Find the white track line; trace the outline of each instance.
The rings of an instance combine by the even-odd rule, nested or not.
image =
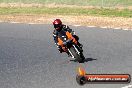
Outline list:
[[[72,25],[78,27],[78,26],[82,26],[80,25]]]
[[[106,29],[110,27],[105,27],[104,25],[104,27],[92,26],[88,26],[86,27],[92,28],[96,27]],[[128,30],[132,31],[132,29],[128,29],[116,28],[111,28],[114,29],[118,29],[128,31]],[[42,23],[24,23],[27,24],[44,24]],[[7,22],[10,23],[23,23],[21,22]],[[72,25],[76,27],[82,26],[83,25]],[[0,22],[4,22],[5,21],[1,21],[0,19]]]
[[[29,24],[38,24],[36,23],[26,23]]]
[[[125,30],[131,30],[129,29],[122,29]]]
[[[101,27],[99,28],[104,28],[105,29],[109,27]]]
[[[92,28],[97,26],[86,26]]]
[[[113,28],[116,29],[122,29],[120,28]]]
[[[11,23],[15,23],[13,24],[18,23],[22,23],[20,22],[8,22]]]
[[[132,85],[127,85],[129,86],[120,87],[123,88],[132,88]]]

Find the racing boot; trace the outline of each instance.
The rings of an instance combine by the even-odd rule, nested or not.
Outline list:
[[[81,43],[77,42],[77,44],[81,49],[83,46]]]

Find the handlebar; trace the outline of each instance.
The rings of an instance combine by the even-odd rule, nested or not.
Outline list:
[[[72,40],[74,39],[68,39],[67,41],[62,44],[64,45],[68,45],[66,44],[72,42]]]

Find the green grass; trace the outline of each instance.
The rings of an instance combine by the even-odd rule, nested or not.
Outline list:
[[[125,10],[111,9],[104,9],[106,8],[98,9],[92,9],[76,8],[67,8],[69,7],[61,8],[50,8],[46,7],[40,8],[34,8],[36,7],[32,8],[30,7],[28,8],[0,8],[0,13],[1,15],[16,14],[45,14],[60,15],[86,15],[101,16],[116,17],[132,17],[132,10],[124,9]]]
[[[0,0],[0,3],[4,3],[2,2],[7,3],[14,3],[18,2],[25,3],[35,3],[50,4],[52,3],[61,4],[76,5],[85,5],[90,6],[88,5],[92,6],[90,5],[95,6],[102,6],[106,7],[117,6],[132,6],[132,0]]]

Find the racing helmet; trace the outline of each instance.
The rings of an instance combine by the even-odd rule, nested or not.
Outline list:
[[[62,21],[59,19],[55,19],[53,23],[54,27],[57,31],[60,31],[62,27]]]

